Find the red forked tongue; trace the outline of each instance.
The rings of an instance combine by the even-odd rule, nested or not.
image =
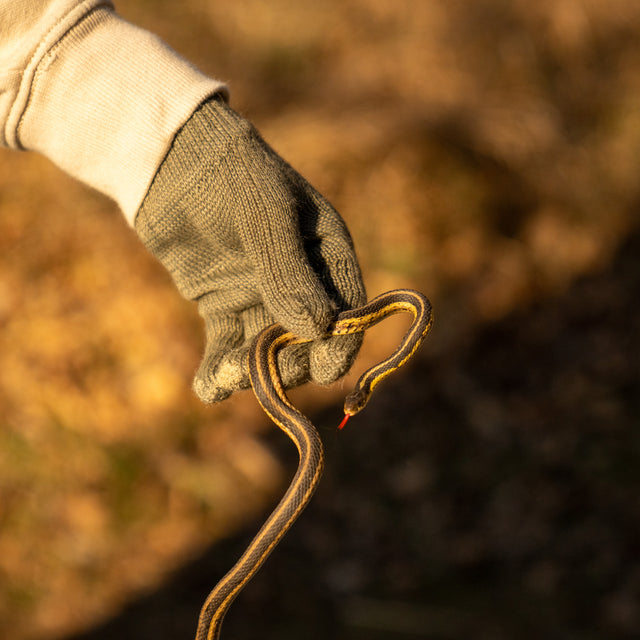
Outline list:
[[[351,417],[350,414],[345,414],[344,417],[340,423],[338,427],[338,430],[342,430],[346,424],[349,418]]]

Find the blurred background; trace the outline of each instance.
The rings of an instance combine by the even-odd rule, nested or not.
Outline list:
[[[631,0],[488,0],[437,2],[370,0],[182,0],[132,0],[117,7],[124,17],[158,34],[203,70],[230,83],[233,106],[253,120],[268,141],[338,207],[353,233],[370,295],[406,285],[425,291],[435,306],[436,324],[426,346],[407,369],[382,386],[366,411],[337,436],[342,399],[355,376],[328,389],[306,387],[292,396],[320,428],[328,451],[327,471],[314,501],[260,573],[232,607],[222,631],[225,638],[372,639],[640,638],[640,300],[640,185],[640,4]],[[181,299],[163,269],[148,255],[113,204],[70,179],[40,156],[3,150],[0,161],[0,636],[20,640],[182,639],[192,637],[201,602],[251,538],[287,484],[297,460],[289,442],[262,414],[250,392],[215,407],[201,406],[189,389],[204,341],[195,306]],[[357,371],[393,349],[404,327],[401,322],[370,333]]]

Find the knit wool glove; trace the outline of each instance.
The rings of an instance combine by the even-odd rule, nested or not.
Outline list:
[[[282,350],[278,364],[284,384],[289,387],[311,379],[321,384],[330,383],[346,372],[355,356],[361,341],[358,336],[322,337],[337,312],[365,303],[365,292],[352,242],[343,220],[330,204],[264,142],[254,127],[235,112],[218,96],[204,103],[177,134],[169,152],[158,171],[136,219],[135,229],[146,246],[168,269],[183,296],[196,301],[206,329],[206,350],[192,386],[204,402],[219,402],[236,390],[250,386],[247,355],[251,339],[264,327],[276,321],[295,334],[315,341]]]

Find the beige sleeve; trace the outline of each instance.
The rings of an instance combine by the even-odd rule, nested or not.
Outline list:
[[[204,75],[153,35],[128,23],[116,15],[110,2],[95,0],[0,0],[0,144],[7,147],[41,152],[74,177],[113,198],[120,206],[131,224],[176,132],[204,99],[218,92],[227,94],[223,84]]]

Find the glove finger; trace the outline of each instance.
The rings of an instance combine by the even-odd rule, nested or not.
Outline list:
[[[325,385],[333,382],[346,373],[354,362],[360,348],[364,335],[361,331],[353,335],[337,336],[316,341],[310,344],[309,353],[309,362],[310,378],[316,383]],[[340,311],[358,307],[366,302],[366,295],[357,262],[346,256],[338,260],[334,260],[324,277],[331,280],[331,284],[327,284],[327,288],[331,289],[334,285],[338,292],[335,296],[337,305]]]
[[[338,311],[354,308],[366,303],[366,294],[363,279],[351,237],[344,221],[338,213],[322,195],[312,189],[309,196],[318,212],[316,220],[306,224],[303,230],[305,237],[312,239],[307,241],[309,260]]]
[[[363,332],[344,336],[337,336],[314,342],[311,346],[309,353],[309,364],[310,378],[318,384],[327,385],[337,380],[347,372],[355,360],[363,339]]]
[[[244,339],[245,343],[250,343],[256,335],[268,326],[274,323],[274,320],[270,313],[266,310],[262,304],[257,304],[244,309],[240,314],[243,327]]]
[[[310,348],[310,343],[305,343],[301,344],[291,345],[286,347],[278,353],[278,367],[284,388],[292,388],[300,385],[306,382],[310,379],[310,365],[309,358]]]
[[[232,392],[249,386],[247,358],[248,347],[243,344],[243,326],[241,320],[235,315],[218,316],[214,315],[205,315],[206,343],[205,353],[193,381],[193,389],[196,394],[203,402],[210,403],[219,402],[229,396]]]
[[[317,338],[323,334],[330,322],[333,314],[330,299],[308,260],[298,224],[298,204],[292,194],[281,188],[270,202],[277,211],[263,211],[253,224],[243,225],[242,234],[245,250],[256,266],[257,278],[265,305],[272,316],[287,329],[304,338]],[[265,241],[268,247],[265,251]]]
[[[278,368],[282,382],[285,388],[290,388],[304,383],[309,380],[309,343],[287,346],[279,352],[277,360]],[[242,314],[245,331],[245,335],[252,338],[267,326],[273,323],[271,316],[262,306],[249,308]]]
[[[344,221],[328,202],[315,190],[310,194],[320,212],[315,227],[317,239],[310,254],[310,261],[321,275],[322,282],[339,311],[354,308],[366,303],[366,294],[361,272],[350,235]],[[330,384],[346,373],[355,359],[363,340],[363,333],[359,333],[346,336],[338,336],[314,342],[310,348],[309,358],[311,379],[318,384]]]

